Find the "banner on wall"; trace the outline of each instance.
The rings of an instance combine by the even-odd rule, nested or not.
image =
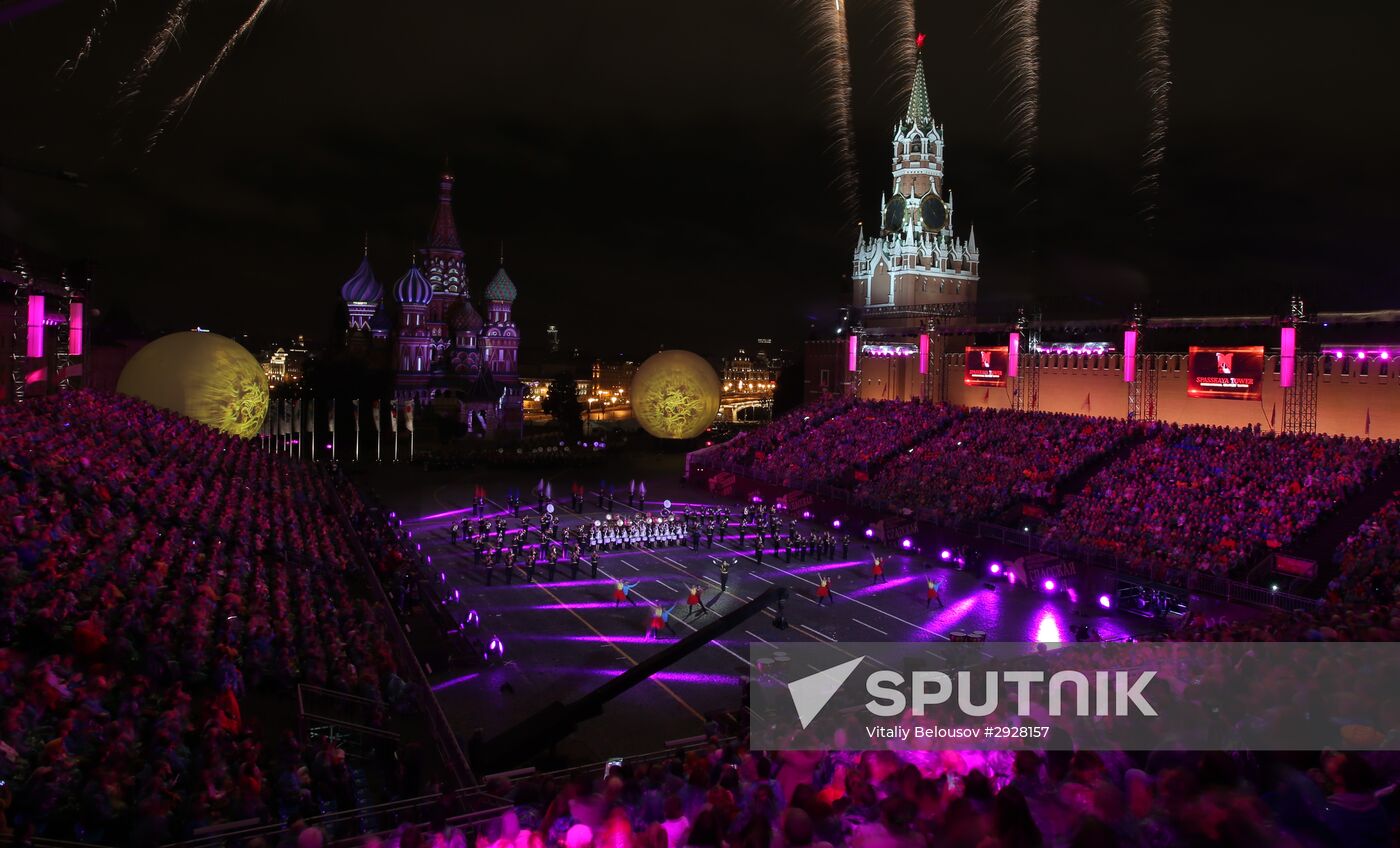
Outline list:
[[[1264,346],[1217,348],[1189,347],[1189,377],[1187,391],[1188,397],[1245,400],[1260,400],[1264,368]]]
[[[1003,387],[1007,382],[1009,351],[1007,347],[965,347],[965,363],[964,384],[970,386]]]

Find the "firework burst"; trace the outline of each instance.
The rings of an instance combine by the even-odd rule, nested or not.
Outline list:
[[[881,56],[882,63],[892,63],[895,69],[887,80],[896,86],[896,102],[905,102],[911,89],[917,50],[915,45],[916,23],[914,0],[884,0],[889,12],[886,24],[880,30],[879,37],[889,41]]]
[[[1004,65],[1007,81],[1002,91],[1015,97],[1010,114],[1015,151],[1013,157],[1018,166],[1017,189],[1028,185],[1035,177],[1034,153],[1038,143],[1040,70],[1038,17],[1040,0],[1003,0],[994,9],[993,15],[1007,44]]]
[[[87,58],[100,40],[111,17],[115,14],[117,6],[116,0],[106,0],[99,12],[97,19],[86,35],[82,45],[77,54],[71,59],[64,62],[59,69],[60,74],[72,75],[77,70],[79,65]]]
[[[269,5],[272,0],[258,0],[257,4],[241,25],[234,31],[216,56],[207,70],[184,92],[167,106],[153,131],[147,139],[146,152],[150,152],[173,122],[190,106],[202,87],[217,71],[236,46],[252,28]]]
[[[845,0],[794,0],[796,6],[805,13],[803,28],[811,35],[812,50],[821,57],[822,81],[833,137],[832,148],[838,164],[837,182],[848,217],[855,221],[859,208],[859,183],[853,140],[851,73]]]
[[[1139,42],[1145,68],[1141,84],[1150,101],[1150,115],[1147,134],[1141,157],[1141,175],[1135,189],[1143,200],[1142,215],[1150,227],[1155,221],[1169,124],[1169,104],[1171,84],[1170,48],[1170,0],[1147,0],[1143,4],[1145,26]]]
[[[135,67],[119,84],[117,96],[118,103],[127,101],[138,95],[148,76],[173,43],[178,39],[183,32],[192,0],[177,0],[165,20]]]

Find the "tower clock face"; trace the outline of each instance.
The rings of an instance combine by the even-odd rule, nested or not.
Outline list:
[[[932,232],[936,232],[942,229],[947,223],[947,208],[935,194],[930,193],[923,198],[920,203],[920,211],[922,223],[925,230]]]
[[[896,232],[903,229],[906,211],[906,202],[904,196],[896,194],[887,204],[884,225],[885,230],[889,232]]]

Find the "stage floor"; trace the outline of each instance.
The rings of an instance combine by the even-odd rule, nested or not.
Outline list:
[[[1153,632],[1152,621],[1100,609],[1095,598],[1072,600],[1063,592],[1053,596],[988,580],[980,569],[960,572],[927,555],[911,556],[853,539],[847,557],[786,562],[769,551],[756,564],[751,543],[740,549],[735,531],[711,550],[682,547],[602,552],[598,578],[591,580],[585,563],[576,582],[569,579],[570,567],[562,564],[551,581],[543,564],[536,566],[536,583],[526,583],[518,569],[511,585],[503,582],[504,567],[496,567],[493,585],[485,586],[484,567],[473,566],[471,545],[450,542],[449,524],[468,515],[475,484],[487,485],[487,515],[505,512],[511,530],[520,526],[506,511],[506,492],[513,487],[525,493],[521,513],[535,516],[533,494],[539,474],[424,472],[402,466],[380,466],[361,477],[402,517],[451,589],[460,590],[463,607],[478,610],[484,636],[497,635],[504,641],[507,662],[501,667],[435,675],[431,680],[449,721],[464,739],[479,727],[488,739],[551,702],[573,700],[676,640],[667,634],[660,642],[643,640],[653,605],[680,604],[671,620],[682,638],[711,616],[685,621],[687,585],[703,585],[705,603],[722,615],[774,585],[788,587],[787,630],[774,628],[772,610],[755,616],[612,702],[601,716],[586,723],[559,752],[568,762],[584,763],[660,750],[666,741],[703,733],[703,716],[713,710],[739,707],[750,643],[796,641],[943,641],[951,631],[984,631],[989,641],[1046,642],[1073,641],[1074,627],[1087,622],[1108,640]],[[637,513],[626,505],[627,481],[643,473],[651,511],[669,497],[677,508],[727,504],[736,515],[743,505],[679,483],[680,457],[642,457],[613,468],[610,478],[622,496],[614,510]],[[574,481],[597,488],[599,470],[549,475],[564,528],[603,517],[593,497],[581,516],[566,508]],[[637,605],[613,605],[615,580],[636,581]],[[835,604],[818,607],[814,591],[821,575],[831,577]],[[926,609],[926,577],[939,581],[945,606]],[[719,594],[718,557],[736,559],[725,594]],[[873,583],[870,564],[876,551],[885,557],[886,581]]]

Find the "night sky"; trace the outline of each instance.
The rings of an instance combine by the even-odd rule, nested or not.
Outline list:
[[[664,343],[718,356],[761,335],[789,343],[834,326],[855,233],[842,209],[819,69],[801,18],[816,0],[513,2],[280,0],[204,89],[183,121],[148,155],[141,148],[163,105],[195,79],[254,2],[194,3],[187,33],[130,107],[112,105],[116,89],[171,4],[121,1],[95,51],[70,78],[55,72],[77,49],[106,0],[67,0],[0,30],[0,233],[66,258],[96,261],[101,305],[130,308],[153,330],[202,325],[227,334],[330,336],[338,288],[357,265],[365,230],[380,282],[392,284],[427,234],[444,156],[458,176],[457,216],[475,294],[493,273],[500,244],[521,293],[516,312],[528,346],[541,344],[544,324],[560,324],[565,345],[642,355]],[[947,175],[960,236],[974,220],[983,259],[982,315],[1002,319],[1024,304],[1056,316],[1121,315],[1140,300],[1155,314],[1280,312],[1295,289],[1330,310],[1400,305],[1400,276],[1391,246],[1400,223],[1394,91],[1400,79],[1400,3],[1180,2],[1173,15],[1171,125],[1157,226],[1145,227],[1134,191],[1149,105],[1139,87],[1141,7],[1135,3],[1059,0],[1041,5],[1042,82],[1037,181],[1015,189],[1001,44],[989,2],[919,2],[934,118],[947,126]],[[873,220],[889,180],[890,134],[907,94],[893,85],[889,1],[850,0],[855,129],[864,219]],[[80,173],[86,187],[33,175],[54,167]]]

